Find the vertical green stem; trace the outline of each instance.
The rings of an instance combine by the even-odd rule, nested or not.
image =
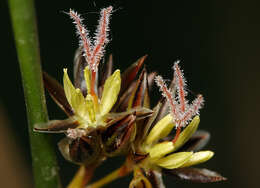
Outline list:
[[[60,187],[59,175],[58,174],[58,169],[54,147],[51,142],[49,135],[36,133],[32,130],[35,123],[44,122],[48,120],[43,87],[42,78],[39,47],[34,6],[33,0],[9,0],[9,6],[12,23],[20,67],[27,110],[27,115],[29,127],[29,132],[31,147],[32,161],[35,186],[37,188],[55,188]]]

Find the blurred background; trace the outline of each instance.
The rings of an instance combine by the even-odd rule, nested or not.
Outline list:
[[[170,177],[165,177],[167,187],[210,187],[215,188],[246,187],[255,188],[259,187],[259,171],[260,163],[259,138],[260,128],[258,119],[259,111],[260,51],[260,17],[258,1],[245,1],[239,0],[221,1],[217,0],[205,1],[201,0],[193,1],[152,1],[144,0],[120,1],[116,0],[55,1],[46,0],[44,1],[36,1],[36,6],[42,65],[43,69],[60,81],[62,80],[63,68],[68,67],[72,77],[72,65],[74,53],[78,45],[78,40],[75,34],[75,29],[70,19],[63,11],[68,11],[72,8],[78,11],[85,18],[85,23],[93,34],[95,30],[100,9],[111,4],[116,10],[112,16],[111,27],[111,41],[107,48],[106,53],[113,53],[115,66],[124,69],[140,57],[148,53],[146,64],[149,71],[156,71],[164,77],[170,79],[172,75],[172,66],[175,60],[181,60],[181,66],[185,71],[188,87],[194,94],[202,93],[206,101],[205,106],[201,111],[201,119],[200,128],[209,131],[212,137],[206,148],[215,151],[215,157],[202,166],[218,172],[227,177],[229,181],[202,185],[176,181]],[[15,187],[28,188],[33,187],[32,183],[31,160],[27,129],[26,114],[21,81],[8,10],[7,1],[0,1],[1,35],[0,102],[0,180],[2,187]],[[68,183],[77,167],[65,161],[57,150],[63,183],[64,185]],[[59,119],[67,117],[46,94],[50,119]],[[105,163],[98,171],[97,177],[101,177],[119,164],[122,159],[118,158]],[[127,187],[131,176],[115,182],[106,187]],[[62,136],[55,134],[53,144],[57,143]],[[159,93],[155,91],[154,100],[158,98]]]

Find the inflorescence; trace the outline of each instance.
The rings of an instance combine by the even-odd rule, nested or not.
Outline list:
[[[110,6],[101,10],[99,22],[95,35],[92,39],[83,22],[83,18],[76,12],[70,9],[69,14],[76,27],[77,33],[80,39],[79,46],[74,63],[74,83],[71,82],[66,69],[64,69],[63,87],[53,78],[44,72],[44,85],[54,100],[69,117],[64,120],[52,120],[44,124],[35,124],[35,131],[46,132],[65,133],[66,137],[59,142],[59,148],[65,159],[80,166],[79,170],[67,188],[95,188],[100,187],[116,179],[133,172],[133,179],[130,183],[129,187],[163,188],[162,174],[171,174],[176,178],[205,183],[226,180],[220,175],[210,170],[188,167],[207,161],[215,154],[211,151],[199,151],[209,139],[209,134],[205,131],[197,131],[200,120],[198,111],[203,107],[204,99],[200,93],[191,103],[187,100],[187,83],[177,61],[173,66],[174,74],[171,86],[168,88],[162,77],[153,72],[149,74],[143,66],[145,56],[141,58],[121,74],[119,69],[113,72],[112,55],[104,70],[99,70],[99,65],[105,53],[105,47],[109,40],[109,21],[114,8]],[[95,170],[106,158],[120,155],[126,156],[126,161],[121,167],[97,182],[90,184],[91,179]],[[155,81],[164,97],[151,109],[149,94]]]

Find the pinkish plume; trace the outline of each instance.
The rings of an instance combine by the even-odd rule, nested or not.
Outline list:
[[[109,42],[108,36],[109,26],[110,17],[112,12],[112,6],[109,6],[109,7],[102,9],[100,15],[101,13],[100,18],[96,33],[94,39],[95,39],[94,43],[88,35],[88,31],[82,23],[83,19],[81,18],[79,14],[72,10],[69,11],[70,16],[74,21],[73,23],[76,25],[77,33],[80,37],[80,45],[84,47],[84,55],[89,66],[91,70],[95,72],[98,70],[98,66],[100,61],[104,54],[104,49],[105,45]]]
[[[178,65],[180,61],[178,61],[174,64],[173,69],[174,67],[174,72],[175,88],[177,88],[176,93],[176,98],[173,97],[171,92],[167,87],[162,77],[158,75],[155,79],[155,81],[158,86],[162,92],[162,94],[167,100],[169,104],[170,108],[170,112],[174,118],[174,122],[176,123],[176,128],[181,127],[185,127],[191,119],[195,115],[199,114],[199,111],[202,107],[204,100],[202,96],[203,95],[198,95],[196,99],[191,104],[186,100],[187,92],[185,89],[186,87],[186,82],[183,73]]]

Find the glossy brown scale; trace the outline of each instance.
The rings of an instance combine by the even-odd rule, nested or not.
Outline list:
[[[107,127],[105,131],[102,134],[102,143],[104,144],[104,148],[106,155],[111,156],[124,152],[123,150],[127,150],[131,141],[135,136],[135,124],[136,116],[133,114],[127,116]]]
[[[69,151],[71,159],[77,163],[84,163],[84,164],[90,159],[94,157],[94,155],[100,154],[98,153],[100,152],[96,150],[94,146],[93,148],[93,141],[96,141],[85,136],[82,137],[71,141],[71,142],[69,146]]]

